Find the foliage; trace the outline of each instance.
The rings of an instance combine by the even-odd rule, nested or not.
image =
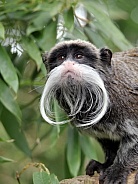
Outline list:
[[[17,171],[16,176],[17,180],[19,184],[20,184],[20,178],[23,173],[28,170],[31,166],[34,167],[38,168],[39,169],[39,173],[38,171],[33,173],[33,183],[36,184],[59,184],[59,182],[57,178],[54,174],[50,174],[49,170],[45,167],[45,165],[41,163],[30,163],[32,164],[28,164],[18,173]]]
[[[82,166],[85,162],[85,158],[93,158],[97,160],[103,161],[103,155],[101,149],[95,140],[82,136],[73,128],[69,126],[58,127],[51,127],[44,122],[40,116],[39,109],[39,104],[40,94],[45,81],[44,77],[46,73],[45,69],[42,63],[41,53],[49,50],[56,43],[63,40],[76,39],[80,39],[87,40],[93,43],[98,47],[108,46],[114,51],[124,50],[128,49],[137,44],[137,34],[138,30],[137,21],[137,14],[138,4],[137,0],[130,1],[126,0],[76,0],[29,0],[25,1],[21,0],[0,0],[0,7],[0,69],[0,111],[1,131],[1,137],[0,139],[2,146],[1,150],[0,163],[11,162],[11,167],[8,172],[6,166],[1,165],[1,169],[7,176],[9,173],[9,180],[11,184],[12,175],[15,171],[14,167],[21,167],[20,159],[26,162],[31,159],[45,162],[46,159],[49,165],[54,172],[59,172],[60,178],[66,177],[75,176],[82,171]],[[59,171],[55,169],[59,159],[63,156],[64,166]],[[41,177],[38,173],[33,176],[33,183],[41,183],[36,181]],[[30,175],[22,181],[26,183],[32,182]],[[59,110],[55,104],[56,115],[58,119]],[[10,138],[18,148],[14,148],[12,141],[4,141]],[[48,160],[53,159],[58,158],[53,164]],[[3,178],[1,184],[9,181]],[[13,160],[17,161],[16,165]],[[65,170],[64,176],[62,171]],[[13,158],[10,159],[5,157]],[[40,150],[40,145],[42,145]]]

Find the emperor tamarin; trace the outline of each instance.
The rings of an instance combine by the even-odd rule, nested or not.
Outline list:
[[[99,182],[106,184],[126,184],[128,174],[132,171],[138,169],[138,49],[133,49],[128,51],[112,54],[110,50],[106,48],[98,49],[92,44],[88,42],[79,40],[75,40],[73,41],[67,41],[59,43],[48,52],[43,55],[43,60],[48,71],[48,77],[40,102],[40,110],[43,118],[50,124],[63,124],[71,121],[74,126],[78,127],[79,131],[88,133],[99,141],[103,148],[105,153],[105,163],[102,164],[93,160],[89,163],[86,169],[86,174],[92,176],[95,170],[100,173]],[[57,100],[61,108],[63,108],[69,117],[70,120],[64,120],[60,122],[55,122],[52,117],[53,115],[51,108],[51,103],[54,98]]]

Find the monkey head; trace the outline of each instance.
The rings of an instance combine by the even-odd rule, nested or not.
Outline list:
[[[48,72],[48,76],[42,95],[40,103],[40,111],[43,117],[48,123],[53,124],[63,124],[71,121],[75,122],[75,125],[79,127],[93,125],[99,121],[105,114],[108,108],[109,102],[109,98],[105,86],[104,81],[105,79],[104,74],[107,68],[110,68],[112,53],[108,48],[97,49],[95,46],[88,42],[79,40],[75,40],[73,41],[66,41],[59,43],[54,47],[48,53],[44,53],[42,57]],[[59,122],[55,122],[53,118],[53,113],[51,108],[52,100],[56,98],[59,104],[65,111],[71,120],[67,120]]]

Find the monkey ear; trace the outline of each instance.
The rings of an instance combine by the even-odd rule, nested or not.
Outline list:
[[[100,51],[100,56],[102,61],[107,63],[109,66],[111,64],[112,52],[110,49],[106,48],[102,48]]]
[[[48,57],[48,52],[47,51],[41,54],[41,55],[43,63],[46,65]]]

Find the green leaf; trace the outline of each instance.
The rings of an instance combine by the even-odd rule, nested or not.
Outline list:
[[[44,64],[41,65],[41,70],[43,74],[43,76],[47,76],[47,72],[46,68]]]
[[[21,112],[18,105],[13,96],[10,89],[4,82],[5,81],[0,80],[0,100],[4,107],[5,106],[20,122],[21,118]]]
[[[72,32],[74,39],[79,38],[77,39],[88,40],[87,36],[84,34],[82,28],[76,29],[78,28],[74,28],[73,30],[73,34]]]
[[[72,178],[72,174],[70,172],[67,160],[67,145],[65,148],[65,153],[64,166],[64,172],[65,178]]]
[[[98,32],[94,30],[94,32],[90,27],[86,26],[85,25],[84,31],[86,35],[89,40],[90,41],[96,45],[98,47],[104,47],[106,44],[105,40],[104,40]]]
[[[25,51],[26,49],[26,51],[32,59],[36,62],[38,70],[39,70],[42,64],[42,60],[40,52],[35,42],[32,38],[23,37],[22,41],[22,45],[24,49]]]
[[[80,142],[81,148],[84,154],[90,159],[98,160],[96,152],[96,148],[94,147],[97,147],[93,145],[91,141],[90,143],[90,139],[88,137],[84,136],[81,135],[80,138]]]
[[[72,31],[74,26],[74,12],[72,6],[70,9],[65,11],[63,14],[64,19],[65,23],[65,27],[69,30]]]
[[[56,176],[53,174],[50,175],[51,180],[51,184],[60,184],[58,180],[57,176]]]
[[[18,72],[18,75],[20,79],[23,79],[23,77],[22,77],[24,73],[25,69],[27,66],[27,64],[30,58],[28,54],[26,53],[28,52],[23,52],[20,57],[16,57],[14,60],[14,65],[16,68]]]
[[[54,99],[53,106],[53,110],[55,118],[55,120],[56,122],[66,120],[67,119],[67,115],[63,109],[59,106],[57,100]]]
[[[27,29],[27,35],[31,34],[33,32],[42,30],[43,28],[48,26],[48,24],[56,15],[60,13],[63,7],[64,1],[63,2],[57,1],[52,1],[50,2],[46,1],[40,4],[39,5],[40,10],[37,14],[37,17],[33,18],[30,23],[30,24]],[[34,11],[36,11],[35,9]]]
[[[0,72],[4,79],[12,89],[16,92],[17,92],[18,88],[18,79],[16,71],[14,67],[10,58],[4,48],[0,45]]]
[[[57,178],[58,177],[53,174],[49,174],[43,171],[41,172],[35,172],[33,175],[33,184],[59,184],[59,182]]]
[[[0,157],[0,163],[1,163],[14,162],[14,160],[1,156]]]
[[[1,102],[0,103],[0,116],[1,118],[2,109],[3,111],[3,106]]]
[[[52,184],[51,181],[50,174],[47,173],[42,171],[43,172],[34,172],[33,177],[33,184]]]
[[[1,121],[6,131],[11,138],[12,139],[14,139],[14,142],[17,147],[28,156],[31,157],[31,152],[30,150],[26,139],[24,133],[23,133],[19,123],[15,117],[15,116],[12,115],[7,109],[3,109],[1,116]]]
[[[91,139],[88,137],[81,135],[80,138],[80,142],[81,148],[85,156],[89,158],[89,159],[93,159],[98,161],[102,163],[104,162],[104,155],[103,151],[101,147],[95,139],[91,138]]]
[[[57,142],[59,137],[60,130],[60,126],[58,125],[54,126],[53,127],[50,135],[50,139],[51,145],[50,143],[50,148],[53,148]]]
[[[27,35],[29,35],[33,32],[38,31],[44,28],[45,25],[50,21],[51,17],[49,13],[50,12],[41,12],[37,18],[33,19],[33,20],[29,26],[28,25],[27,31]]]
[[[5,30],[3,25],[0,21],[0,38],[4,40],[5,38]]]
[[[106,10],[105,10],[103,6],[102,6],[97,2],[91,1],[87,1],[81,0],[85,7],[91,15],[91,12],[94,16],[96,20],[91,23],[94,24],[96,28],[103,37],[103,38],[107,38],[113,42],[118,48],[122,50],[126,50],[132,48],[132,46],[119,29],[113,24],[108,15]],[[93,18],[92,19],[93,21]]]
[[[77,176],[78,172],[80,168],[81,162],[81,151],[79,141],[79,136],[77,131],[74,127],[74,129],[70,127],[69,128],[68,135],[67,150],[67,161],[69,168],[70,172],[72,175],[73,176]]]
[[[39,47],[43,50],[46,51],[50,50],[50,48],[54,46],[56,42],[57,32],[57,21],[51,21],[45,28],[42,33],[37,39]]]

